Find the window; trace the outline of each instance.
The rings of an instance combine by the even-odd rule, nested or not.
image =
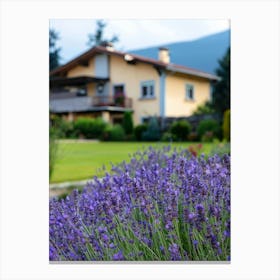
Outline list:
[[[186,99],[189,100],[194,100],[194,86],[190,84],[187,84],[186,87]]]
[[[124,107],[125,105],[125,84],[117,84],[113,85],[113,92],[114,104],[117,106]]]
[[[87,96],[87,88],[85,87],[80,87],[76,89],[76,95],[79,96]]]
[[[125,91],[124,84],[117,84],[119,85],[114,85],[113,88],[114,97],[116,95],[123,95],[123,96],[125,95]]]
[[[151,98],[155,98],[154,81],[143,81],[145,82],[141,82],[141,98],[147,99]]]

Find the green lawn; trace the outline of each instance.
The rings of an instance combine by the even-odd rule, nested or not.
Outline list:
[[[101,170],[104,165],[109,172],[112,163],[118,163],[129,159],[129,154],[132,154],[138,150],[150,146],[169,145],[166,143],[120,142],[77,142],[71,143],[64,141],[59,142],[58,157],[51,180],[51,183],[68,181],[74,181],[92,178],[94,175],[101,176],[105,173]],[[208,154],[215,144],[207,143],[203,143],[203,152]],[[197,143],[191,143],[173,143],[172,147],[182,147],[186,148],[191,145],[197,145]]]

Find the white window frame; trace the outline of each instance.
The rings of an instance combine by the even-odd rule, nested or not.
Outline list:
[[[140,98],[143,99],[152,99],[156,98],[155,91],[155,82],[154,80],[151,80],[147,81],[142,81],[140,84]],[[147,87],[147,91],[148,91],[146,96],[143,95],[143,87]]]

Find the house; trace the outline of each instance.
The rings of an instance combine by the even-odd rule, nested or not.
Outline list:
[[[60,115],[69,120],[73,120],[80,116],[101,117],[106,121],[112,123],[121,123],[124,111],[133,111],[134,124],[142,123],[144,119],[151,116],[166,117],[186,117],[191,115],[197,107],[211,98],[211,83],[219,80],[217,76],[183,66],[170,63],[169,49],[159,48],[158,60],[152,59],[115,50],[111,44],[94,47],[67,63],[55,69],[50,72],[50,113]]]

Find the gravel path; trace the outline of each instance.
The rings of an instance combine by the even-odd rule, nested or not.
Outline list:
[[[77,187],[78,188],[84,187],[89,181],[90,183],[90,179],[86,180],[78,181],[65,182],[61,183],[54,183],[49,185],[49,197],[52,197],[61,195],[66,193]]]

